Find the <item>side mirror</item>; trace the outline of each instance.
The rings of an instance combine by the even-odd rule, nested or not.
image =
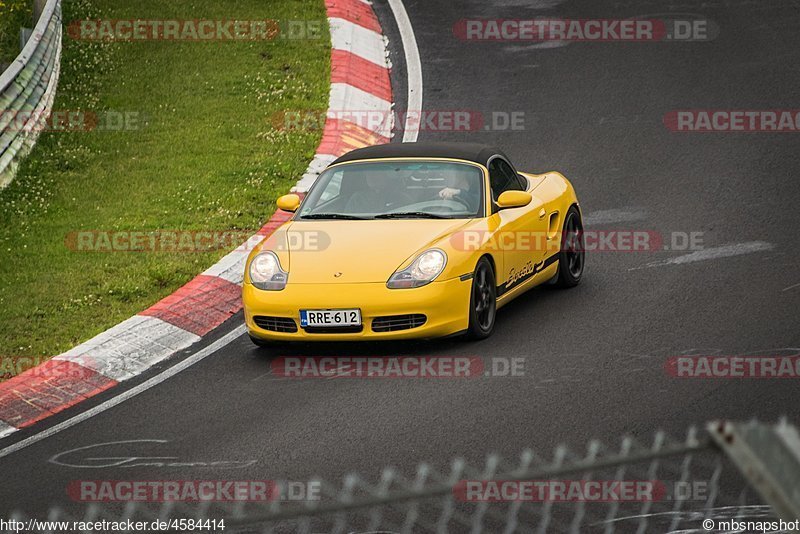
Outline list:
[[[498,198],[496,203],[500,209],[504,209],[524,207],[531,203],[532,199],[532,195],[530,193],[523,191],[510,190],[502,193]]]
[[[283,211],[292,212],[296,211],[300,204],[300,197],[295,194],[288,194],[282,196],[277,199],[277,207]]]

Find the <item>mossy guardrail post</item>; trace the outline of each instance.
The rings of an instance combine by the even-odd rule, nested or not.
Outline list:
[[[44,126],[51,111],[59,75],[62,41],[61,0],[46,0],[31,36],[16,59],[0,76],[0,188],[4,187],[13,180],[20,162],[31,150]]]

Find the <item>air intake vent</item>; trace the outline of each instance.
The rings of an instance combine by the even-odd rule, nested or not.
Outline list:
[[[372,330],[375,332],[383,332],[403,330],[415,328],[421,326],[426,323],[427,317],[423,314],[407,314],[409,315],[386,316],[374,318],[372,322]]]
[[[297,326],[295,321],[290,318],[263,316],[254,316],[253,320],[257,326],[265,330],[280,332],[285,332],[292,333],[297,332]]]

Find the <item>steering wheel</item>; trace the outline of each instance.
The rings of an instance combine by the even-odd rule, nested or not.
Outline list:
[[[459,193],[459,194],[452,196],[450,200],[455,201],[459,203],[466,208],[467,211],[474,211],[474,209],[470,203]]]
[[[429,200],[416,203],[410,205],[404,206],[402,211],[424,211],[428,208],[445,209],[454,212],[463,212],[464,206],[468,206],[462,200],[458,200],[454,197],[450,199],[443,199]]]

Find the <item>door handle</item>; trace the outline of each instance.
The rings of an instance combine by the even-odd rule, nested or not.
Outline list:
[[[544,218],[546,214],[546,210],[543,208],[541,208],[538,214],[539,219],[540,219]]]

